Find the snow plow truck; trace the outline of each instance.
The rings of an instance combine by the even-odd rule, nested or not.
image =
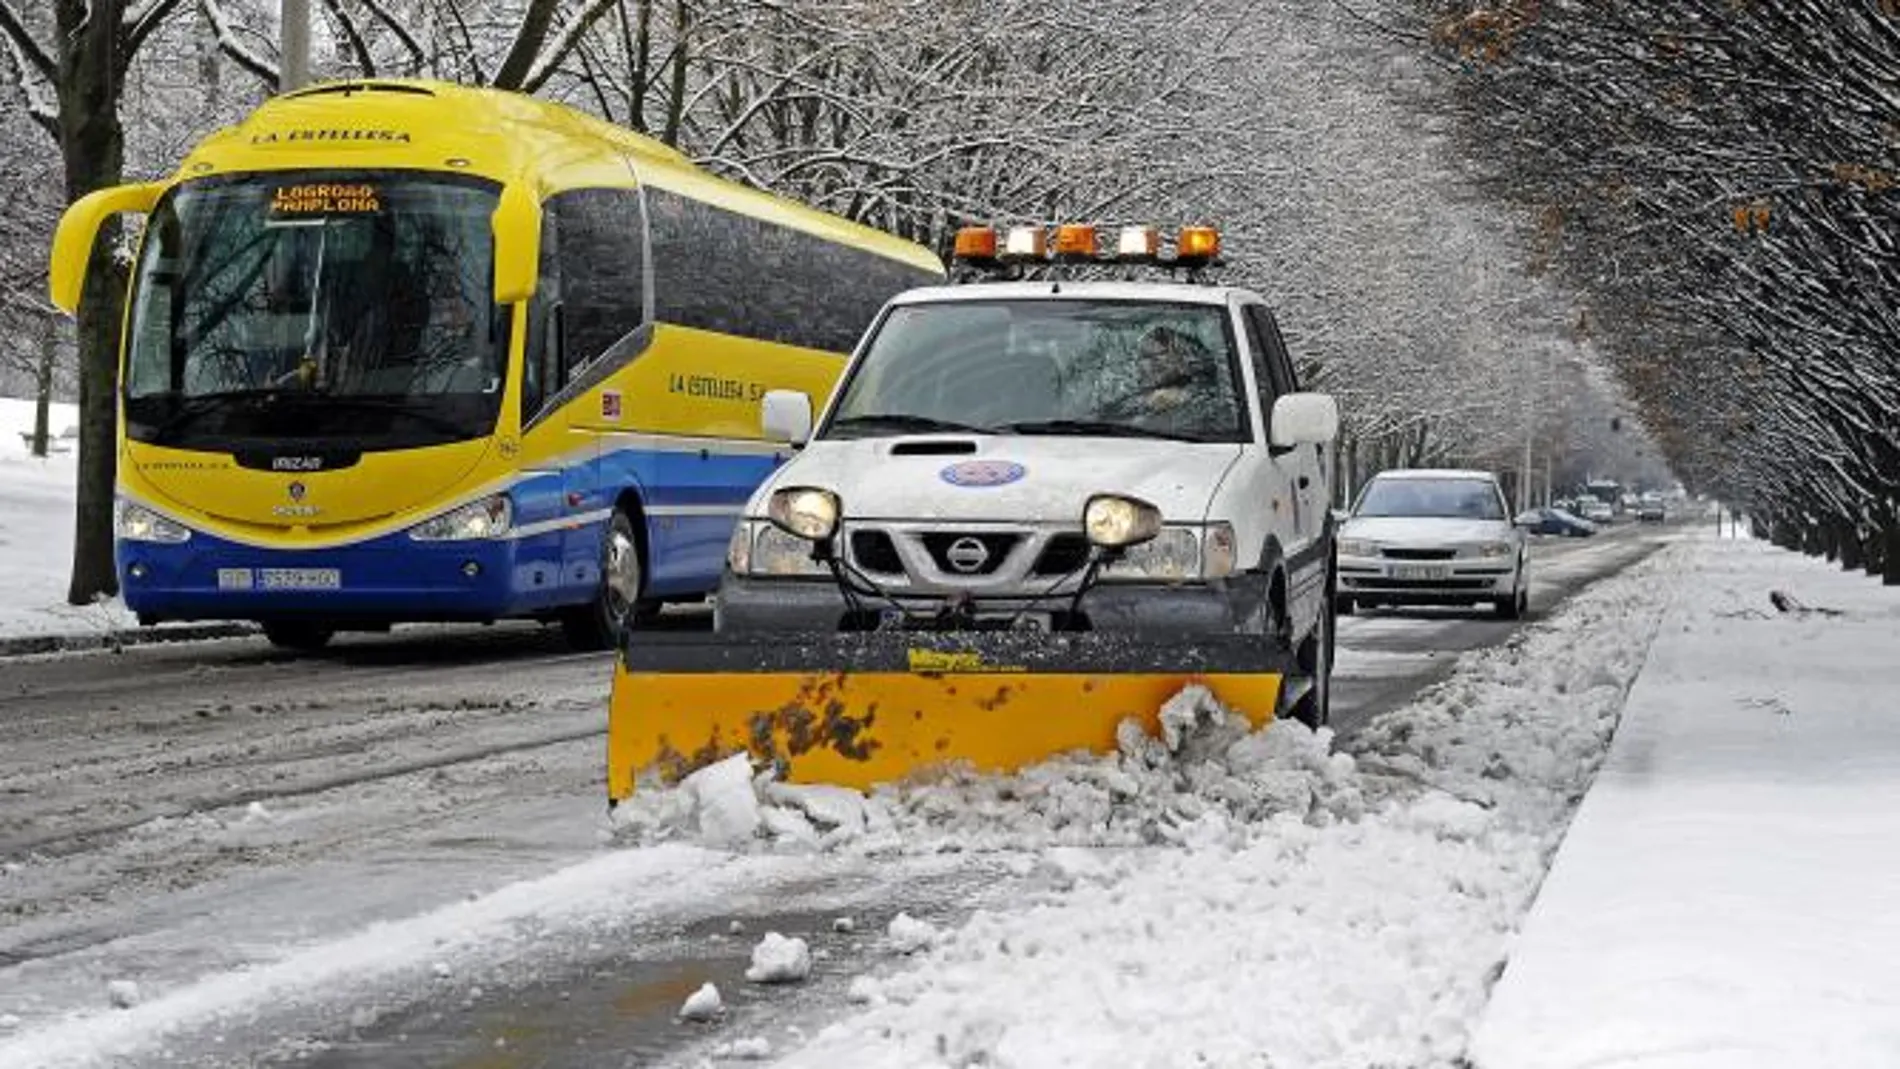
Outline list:
[[[900,293],[878,313],[817,420],[807,394],[772,390],[760,400],[764,433],[795,452],[752,496],[730,539],[711,635],[628,630],[617,657],[609,726],[609,796],[614,803],[744,750],[788,780],[865,788],[953,765],[1004,773],[1070,750],[1112,750],[1126,720],[1154,730],[1160,706],[1195,682],[1259,727],[1278,715],[1320,726],[1328,719],[1335,579],[1328,471],[1339,415],[1332,397],[1301,391],[1274,316],[1258,295],[1210,280],[1221,250],[1218,230],[1188,226],[1166,241],[1156,227],[971,227],[957,233],[954,282]]]

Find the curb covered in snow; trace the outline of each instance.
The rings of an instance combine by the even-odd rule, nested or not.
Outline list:
[[[62,634],[40,634],[0,637],[0,658],[6,658],[59,653],[92,651],[168,643],[247,637],[259,633],[259,629],[249,624],[217,623]]]

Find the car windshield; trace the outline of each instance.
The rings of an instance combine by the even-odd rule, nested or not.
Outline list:
[[[492,430],[505,373],[506,310],[491,301],[492,247],[490,218],[498,196],[492,185],[458,178],[372,172],[304,172],[184,184],[153,214],[134,279],[134,311],[125,378],[129,428],[135,437],[181,445],[180,436],[376,437],[380,434],[472,437]]]
[[[1226,310],[1217,305],[1077,299],[959,301],[899,306],[889,313],[845,385],[823,436],[835,438],[945,430],[983,433],[1155,437],[1208,442],[1239,442],[1250,437]]]
[[[1409,517],[1502,520],[1505,514],[1495,485],[1487,480],[1454,478],[1434,479],[1410,478],[1375,478],[1366,489],[1354,515],[1368,517]]]

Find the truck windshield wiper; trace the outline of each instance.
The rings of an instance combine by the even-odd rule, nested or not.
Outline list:
[[[1054,419],[1050,420],[1012,422],[998,426],[996,431],[1020,434],[1027,434],[1149,438],[1185,442],[1207,442],[1212,440],[1202,436],[1157,430],[1120,422],[1093,420]]]
[[[953,422],[915,414],[872,414],[835,419],[830,426],[830,431],[847,431],[948,432],[985,434],[994,433],[991,429]]]

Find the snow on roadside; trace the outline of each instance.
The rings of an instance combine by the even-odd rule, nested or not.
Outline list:
[[[0,397],[0,638],[33,635],[100,635],[135,626],[136,621],[115,598],[80,607],[66,604],[73,540],[77,465],[70,438],[57,443],[69,450],[41,458],[31,456],[19,433],[33,429],[33,402]],[[51,432],[57,437],[76,422],[76,406],[58,402],[51,413]]]
[[[1900,864],[1892,845],[1900,839],[1900,661],[1900,592],[1862,574],[1756,542],[1705,534],[1688,591],[1666,617],[1598,779],[1578,812],[1473,1039],[1472,1061],[1495,1069],[1579,1069],[1610,1064],[1745,1069],[1799,1065],[1846,1069],[1889,1069],[1900,1064]],[[1771,591],[1813,609],[1776,612]]]
[[[1268,1064],[1275,1066],[1453,1065],[1573,809],[1599,763],[1666,604],[1685,548],[1676,547],[1573,598],[1553,620],[1529,627],[1503,646],[1468,655],[1450,679],[1361,733],[1348,754],[1331,750],[1331,737],[1288,722],[1251,735],[1200,690],[1185,691],[1169,708],[1170,741],[1125,731],[1119,755],[1062,757],[1012,777],[955,776],[859,799],[854,819],[834,791],[825,796],[823,819],[796,793],[759,776],[752,784],[761,815],[756,850],[916,854],[975,850],[1018,851],[1033,894],[1014,910],[978,912],[959,928],[916,939],[892,930],[893,974],[853,982],[849,1000],[866,1008],[828,1027],[785,1064],[823,1066]],[[623,835],[645,839],[693,833],[691,817],[657,791],[624,815]],[[773,810],[795,813],[809,830],[787,835]]]

